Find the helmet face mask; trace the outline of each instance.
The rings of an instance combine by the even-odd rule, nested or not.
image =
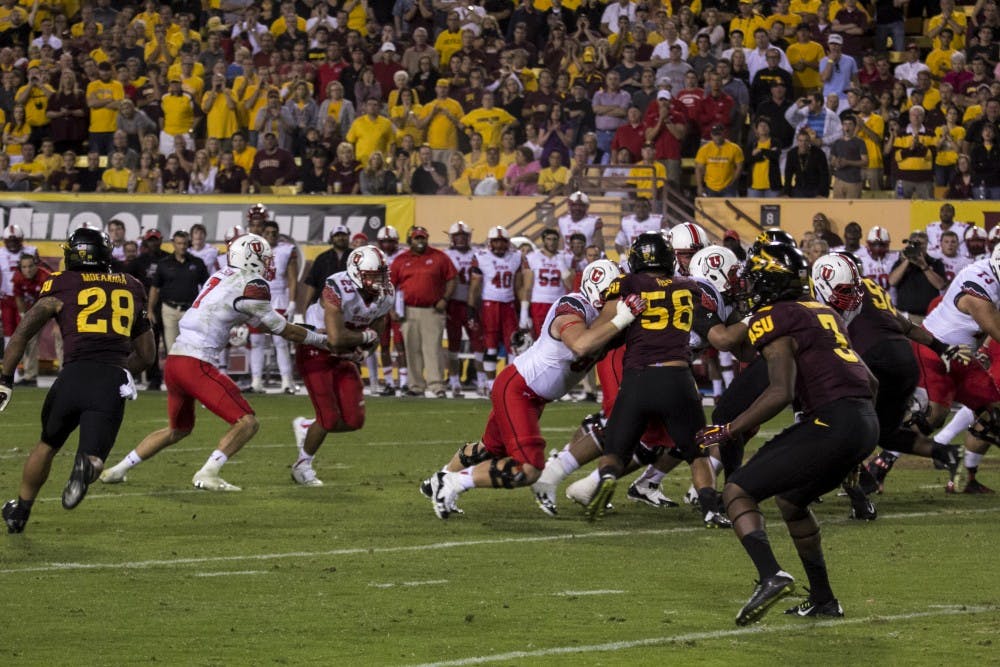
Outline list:
[[[874,259],[883,259],[887,254],[890,242],[890,236],[888,231],[884,227],[874,226],[869,232],[866,239],[869,253]]]
[[[966,247],[967,253],[970,257],[977,257],[986,253],[987,241],[988,237],[984,230],[977,226],[970,226],[966,231],[964,237],[964,242]]]
[[[370,245],[360,247],[352,251],[347,260],[347,274],[358,290],[365,296],[372,298],[380,297],[388,293],[390,285],[388,261],[385,255],[380,249]]]
[[[247,226],[248,230],[252,226],[261,225],[265,222],[270,219],[270,211],[262,204],[258,203],[250,207],[247,212]]]
[[[608,290],[622,274],[620,267],[608,259],[599,259],[587,265],[581,276],[581,291],[593,307],[599,310],[603,307],[608,297]]]
[[[568,199],[568,209],[572,218],[578,220],[586,216],[589,209],[589,197],[583,192],[578,191],[571,194]]]
[[[105,232],[94,229],[81,227],[72,233],[63,248],[66,266],[66,270],[79,271],[109,272],[112,264],[112,254],[110,238]]]
[[[267,241],[259,235],[248,233],[237,238],[229,245],[228,260],[230,266],[237,269],[253,273],[269,281],[274,279],[273,252]]]
[[[499,257],[506,255],[510,248],[510,235],[504,227],[500,226],[490,228],[487,237],[489,247],[492,253]]]
[[[861,275],[854,261],[839,253],[830,253],[816,260],[812,268],[812,277],[814,289],[823,301],[841,313],[857,310],[862,305],[863,294],[861,283]]]

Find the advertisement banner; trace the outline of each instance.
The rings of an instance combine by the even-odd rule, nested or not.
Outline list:
[[[60,195],[48,193],[24,193],[2,192],[0,196],[0,227],[17,224],[29,239],[63,241],[72,231],[86,223],[104,229],[110,220],[117,219],[125,223],[126,239],[138,239],[149,229],[159,229],[167,240],[175,230],[187,230],[198,222],[206,227],[208,242],[221,242],[227,229],[235,225],[245,226],[246,211],[255,203],[261,203],[270,209],[281,233],[304,244],[326,244],[334,226],[346,225],[352,234],[363,233],[373,240],[379,228],[389,223],[404,234],[414,222],[414,202],[411,196],[385,197],[337,197],[311,196],[250,198],[206,195],[189,196],[167,195]]]

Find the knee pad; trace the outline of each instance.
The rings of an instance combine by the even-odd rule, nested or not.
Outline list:
[[[970,434],[977,438],[994,445],[1000,446],[1000,408],[988,408],[978,413],[976,420],[968,430]]]
[[[483,366],[484,370],[490,372],[495,371],[497,367],[498,353],[497,349],[489,349],[483,356]]]
[[[636,461],[643,465],[652,465],[659,459],[662,453],[662,448],[654,448],[640,442],[633,452],[633,455]]]
[[[512,489],[523,484],[525,479],[525,474],[521,465],[509,457],[504,459],[493,459],[489,471],[491,482],[494,488],[503,488]]]
[[[482,442],[477,442],[473,443],[467,443],[460,448],[457,453],[461,465],[465,468],[471,467],[489,459],[492,457]]]

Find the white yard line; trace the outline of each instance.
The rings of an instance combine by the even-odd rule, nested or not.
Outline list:
[[[706,531],[700,525],[662,529],[614,530],[529,537],[519,537],[442,542],[396,547],[358,547],[321,551],[307,551],[196,557],[103,563],[84,563],[76,562],[54,563],[29,567],[0,569],[0,575],[34,572],[58,572],[88,570],[140,569],[158,567],[172,567],[213,563],[267,561],[271,560],[321,558],[340,556],[422,552],[484,546],[554,542],[570,540],[631,537],[638,536],[657,536]],[[908,513],[888,514],[879,519],[902,519],[951,514],[976,514],[1000,511],[1000,507],[992,508],[961,510],[948,510]],[[828,524],[847,524],[849,519],[824,522]]]
[[[431,663],[423,663],[413,667],[457,667],[498,662],[521,661],[552,656],[601,652],[609,653],[638,648],[683,642],[705,641],[760,634],[781,634],[812,631],[819,628],[901,621],[932,617],[994,613],[999,609],[995,607],[965,607],[959,608],[881,616],[875,616],[810,622],[806,624],[769,625],[703,632],[582,646],[567,646],[529,651],[515,651],[506,653],[471,657]]]
[[[613,589],[608,589],[606,590],[596,590],[574,591],[570,590],[551,594],[555,596],[572,597],[590,596],[603,595],[624,594],[626,591]]]
[[[242,571],[209,572],[203,572],[195,573],[194,576],[199,577],[210,577],[233,576],[253,575],[264,574],[269,574],[269,571],[253,570],[244,570]]]
[[[395,583],[372,583],[368,585],[371,587],[381,589],[385,589],[397,587],[412,587],[432,585],[442,585],[450,582],[447,580],[428,580],[424,581],[415,581]]]

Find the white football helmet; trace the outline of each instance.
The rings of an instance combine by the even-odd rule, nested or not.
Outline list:
[[[17,224],[11,224],[4,228],[2,238],[5,240],[11,240],[15,239],[19,240],[23,240],[24,236],[23,230]]]
[[[224,240],[227,245],[237,238],[243,235],[245,231],[243,227],[239,225],[234,225],[227,230],[224,236]]]
[[[457,221],[451,225],[448,232],[449,236],[452,236],[456,234],[466,234],[471,235],[472,231],[470,227],[463,221]]]
[[[470,243],[472,231],[470,227],[462,221],[457,221],[449,227],[448,232],[452,247],[456,249],[464,252],[470,247]]]
[[[872,227],[867,236],[867,245],[869,253],[873,258],[880,259],[884,257],[888,250],[891,239],[889,231],[886,228],[879,226]]]
[[[1000,241],[1000,225],[996,225],[988,231],[988,245],[991,251]]]
[[[387,256],[392,255],[398,250],[399,233],[393,226],[387,225],[379,229],[376,236],[377,243],[379,247]]]
[[[487,242],[490,249],[493,253],[499,256],[505,255],[509,249],[511,236],[504,226],[494,226],[488,231],[487,238]]]
[[[695,253],[703,248],[710,242],[706,231],[700,226],[691,222],[683,222],[670,229],[670,241],[676,257],[680,275],[689,275],[689,265],[692,257]]]
[[[964,238],[967,254],[971,257],[975,258],[986,253],[986,248],[988,236],[984,229],[975,225],[971,225],[965,230]]]
[[[248,233],[238,237],[229,245],[228,254],[228,266],[258,275],[269,281],[274,279],[273,252],[268,242],[262,237],[255,234]]]
[[[722,294],[726,294],[737,287],[739,279],[740,265],[738,258],[731,250],[722,246],[710,245],[696,252],[691,259],[689,266],[690,276],[703,279],[713,284]]]
[[[854,311],[861,306],[863,295],[861,284],[861,275],[855,262],[840,253],[829,253],[816,260],[812,268],[812,278],[815,291],[821,300],[842,313]]]
[[[511,239],[511,243],[516,249],[521,250],[524,246],[528,246],[530,251],[533,252],[538,249],[537,245],[526,236],[518,236]]]
[[[387,293],[390,288],[389,269],[387,257],[382,250],[370,245],[366,245],[353,250],[348,257],[346,271],[350,279],[360,291],[380,297]]]
[[[612,261],[605,259],[599,259],[587,265],[582,274],[581,281],[581,291],[594,308],[600,309],[604,306],[607,290],[623,273],[620,267]]]

